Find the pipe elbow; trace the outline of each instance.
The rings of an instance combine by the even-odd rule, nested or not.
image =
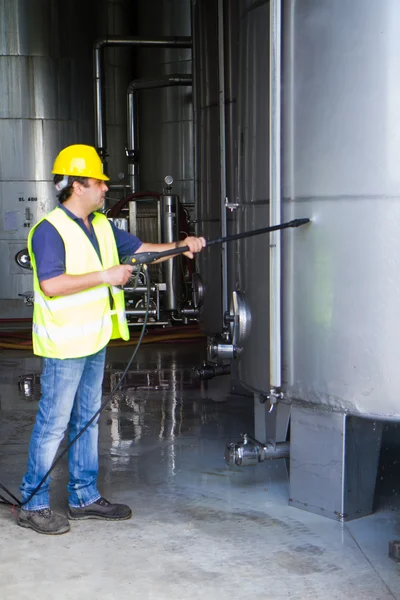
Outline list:
[[[98,38],[94,43],[93,48],[95,52],[97,52],[101,50],[108,42],[108,38]]]

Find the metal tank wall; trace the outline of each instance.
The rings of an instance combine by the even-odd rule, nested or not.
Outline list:
[[[399,273],[400,239],[398,228],[400,220],[400,131],[400,8],[397,0],[356,0],[352,2],[324,0],[290,0],[284,4],[283,49],[283,220],[311,216],[313,223],[305,228],[284,234],[283,305],[285,392],[291,399],[363,416],[399,420],[400,358],[400,278]]]
[[[97,35],[106,33],[111,23],[116,24],[116,15],[122,7],[126,21],[126,2],[92,2],[80,3],[74,0],[61,3],[52,0],[17,0],[0,4],[0,85],[2,92],[0,103],[0,195],[2,211],[0,226],[0,272],[3,280],[0,298],[0,311],[3,318],[30,317],[32,309],[24,305],[18,294],[32,290],[32,274],[16,264],[14,257],[17,252],[25,247],[29,228],[56,204],[51,169],[55,156],[64,146],[74,143],[94,144],[93,82],[92,47]]]
[[[214,239],[222,236],[221,187],[221,176],[220,97],[218,19],[218,2],[214,0],[195,0],[193,4],[193,27],[195,95],[194,111],[195,125],[195,171],[197,227],[199,233],[208,239]],[[236,1],[224,1],[223,6],[223,32],[225,115],[226,198],[229,204],[236,204],[238,200],[237,179],[237,111],[239,3]],[[205,288],[204,304],[200,314],[200,323],[203,330],[210,335],[220,333],[223,327],[224,309],[229,309],[229,298],[236,285],[236,246],[225,244],[226,248],[217,245],[211,247],[199,256],[199,269]],[[235,233],[236,207],[232,212],[226,208],[227,226],[227,234]],[[227,253],[226,265],[227,291],[226,298],[223,297],[223,252]]]
[[[134,72],[133,51],[129,47],[122,48],[113,46],[103,48],[104,65],[106,114],[106,130],[108,154],[105,165],[107,173],[113,183],[129,183],[126,152],[127,134],[127,105],[126,92]],[[130,0],[104,0],[95,4],[96,18],[96,26],[92,34],[99,38],[107,36],[129,36],[134,34],[136,22],[134,18],[134,11]],[[88,102],[91,113],[93,115],[93,95],[92,92]],[[88,74],[92,81],[93,75],[93,66]],[[115,196],[114,192],[109,192],[108,196]]]
[[[240,381],[254,393],[254,436],[259,440],[285,440],[290,409],[290,505],[341,521],[359,518],[372,512],[382,433],[382,420],[400,419],[398,358],[400,286],[396,269],[400,246],[397,224],[400,214],[399,171],[397,166],[400,87],[397,76],[400,65],[400,10],[396,0],[373,1],[291,0],[273,4],[275,19],[280,5],[283,11],[282,46],[282,222],[309,216],[313,222],[307,226],[282,232],[282,399],[270,415],[269,404],[259,402],[270,390],[269,305],[269,236],[252,237],[239,244],[239,288],[244,292],[253,323],[238,360]],[[240,228],[246,231],[267,225],[269,216],[269,71],[269,2],[242,1],[239,86],[239,190],[242,206]]]
[[[2,277],[0,308],[2,317],[30,316],[31,309],[25,308],[18,294],[32,289],[31,273],[18,266],[15,261],[15,254],[26,246],[26,238],[30,227],[55,205],[54,187],[51,182],[51,168],[54,158],[62,146],[78,139],[90,144],[92,137],[92,118],[90,110],[85,110],[82,96],[90,95],[92,84],[85,76],[85,64],[83,60],[73,64],[73,57],[85,53],[85,36],[78,36],[71,52],[68,43],[69,32],[73,22],[73,10],[66,10],[54,2],[47,1],[33,3],[25,0],[0,4],[0,85],[2,92],[0,103],[0,188],[2,212],[0,227],[0,270]],[[85,13],[77,26],[84,28]],[[88,69],[92,60],[89,54],[87,61]],[[78,89],[81,95],[74,93]]]
[[[238,152],[238,180],[240,208],[238,212],[238,231],[243,232],[268,226],[269,220],[269,1],[261,2],[257,0],[242,0],[240,4],[241,12],[239,46],[240,61],[239,65],[238,132],[239,145]],[[239,379],[246,387],[255,392],[268,393],[269,386],[269,235],[262,235],[245,239],[237,243],[238,277],[238,288],[244,292],[246,303],[251,312],[252,324],[238,361]]]
[[[179,195],[183,203],[194,203],[193,164],[193,110],[191,85],[138,91],[139,119],[139,178],[141,190],[161,191],[165,188],[164,177],[171,174],[174,179],[172,192]],[[155,0],[151,2],[140,0],[136,4],[137,17],[141,36],[155,38],[167,36],[191,36],[191,0]],[[136,69],[135,77],[139,78],[160,76],[170,74],[192,74],[192,56],[191,49],[152,48],[137,50]]]

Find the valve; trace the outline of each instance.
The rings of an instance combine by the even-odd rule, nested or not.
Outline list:
[[[34,292],[32,291],[28,291],[17,295],[24,298],[24,302],[26,306],[33,306],[34,302]]]
[[[18,265],[25,269],[33,270],[32,269],[31,261],[30,258],[29,253],[27,248],[25,248],[21,250],[15,255],[15,259]]]
[[[231,443],[226,446],[225,453],[225,461],[228,466],[253,466],[266,460],[284,458],[288,458],[290,453],[290,442],[277,442],[270,440],[264,444],[258,441],[247,434],[242,434],[243,442],[235,443]]]

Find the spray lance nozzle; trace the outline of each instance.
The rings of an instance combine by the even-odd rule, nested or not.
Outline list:
[[[297,228],[310,222],[310,218],[300,218],[284,223],[248,232],[241,233],[206,241],[206,247],[217,244],[220,244],[275,231],[290,228]],[[161,258],[167,257],[171,257],[182,254],[190,250],[189,246],[184,246],[161,252],[139,252],[122,258],[121,262],[124,264],[137,265],[153,263]]]

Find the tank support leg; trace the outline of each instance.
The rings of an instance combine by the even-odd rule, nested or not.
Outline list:
[[[293,406],[291,414],[290,488],[289,505],[341,521],[347,521],[370,514],[373,510],[373,502],[381,442],[383,423],[333,412]]]
[[[269,412],[270,406],[268,402],[260,402],[260,397],[258,394],[254,394],[254,417],[255,425],[254,429],[255,433],[254,437],[261,442],[267,442],[269,439],[277,442],[282,442],[286,441],[290,415],[291,405],[277,402],[272,412]]]

